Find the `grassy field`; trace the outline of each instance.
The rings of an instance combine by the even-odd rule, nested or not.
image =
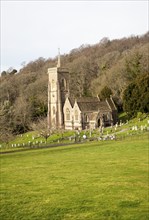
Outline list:
[[[0,219],[5,220],[83,220],[147,220],[149,216],[148,209],[148,155],[148,139],[142,140],[134,140],[98,142],[88,143],[77,145],[45,149],[32,150],[25,152],[6,154],[0,156],[1,162],[1,190]]]

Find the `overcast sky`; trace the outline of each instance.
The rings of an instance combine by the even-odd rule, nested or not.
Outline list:
[[[148,0],[124,0],[84,1],[43,1],[45,0],[40,1],[32,0],[34,1],[24,0],[26,1],[1,0],[1,71],[6,70],[10,67],[18,69],[21,67],[21,63],[24,62],[28,63],[40,57],[49,58],[49,57],[53,58],[57,55],[59,46],[61,51],[61,54],[68,53],[73,49],[78,47],[83,44],[97,44],[102,38],[107,37],[111,40],[126,37],[133,35],[142,35],[148,31]]]

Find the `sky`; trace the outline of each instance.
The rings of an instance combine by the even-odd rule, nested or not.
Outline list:
[[[73,1],[61,1],[28,0],[22,1],[24,0],[1,0],[1,36],[0,40],[1,52],[1,71],[7,70],[11,67],[19,70],[24,63],[28,63],[42,57],[46,59],[56,57],[58,53],[58,48],[60,48],[61,54],[68,54],[72,49],[80,47],[83,44],[90,44],[92,45],[100,42],[105,36],[111,40],[114,39],[119,39],[124,37],[128,37],[132,35],[144,35],[148,30],[148,20],[149,0],[115,0],[81,1],[77,0]]]

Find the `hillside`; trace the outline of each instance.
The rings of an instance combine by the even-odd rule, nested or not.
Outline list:
[[[110,41],[109,39],[105,38],[95,45],[83,45],[78,48],[74,49],[68,54],[61,55],[61,60],[62,66],[68,67],[70,71],[70,93],[74,96],[93,96],[100,95],[101,91],[106,86],[110,89],[117,104],[120,110],[122,107],[122,98],[124,90],[130,82],[136,78],[139,74],[149,73],[148,65],[149,55],[148,51],[149,45],[149,33],[147,33],[142,36],[132,36],[128,38],[118,39]],[[18,72],[14,70],[8,71],[10,72],[3,71],[0,78],[0,113],[3,118],[2,125],[7,132],[13,132],[18,133],[28,131],[31,127],[32,122],[37,120],[40,117],[45,117],[47,113],[47,83],[48,77],[47,72],[47,68],[56,66],[57,62],[57,58],[49,59],[38,58],[38,59],[27,64]]]

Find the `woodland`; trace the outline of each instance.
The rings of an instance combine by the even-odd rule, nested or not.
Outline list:
[[[119,112],[126,111],[129,117],[134,117],[138,112],[147,113],[149,112],[149,32],[141,36],[131,36],[126,38],[111,40],[104,38],[94,45],[82,45],[78,48],[73,49],[67,54],[61,55],[61,66],[69,68],[70,76],[70,94],[75,97],[84,96],[99,96],[101,100],[106,98],[112,95]],[[32,129],[34,123],[47,115],[48,79],[47,69],[57,65],[57,57],[45,59],[41,57],[26,64],[24,63],[18,72],[15,68],[11,68],[8,70],[2,70],[0,78],[0,128],[1,140],[4,133],[8,135],[13,134],[18,134],[26,132]]]

